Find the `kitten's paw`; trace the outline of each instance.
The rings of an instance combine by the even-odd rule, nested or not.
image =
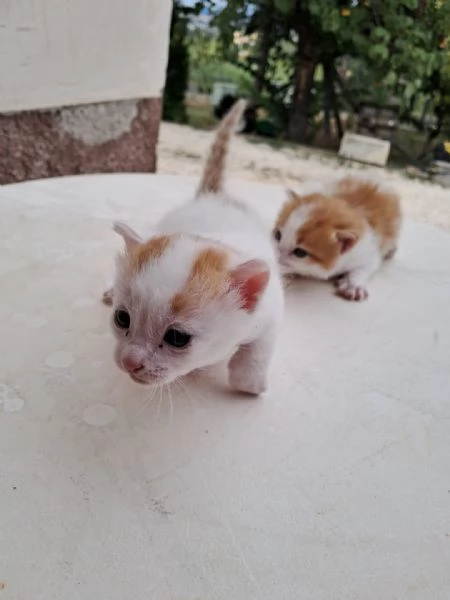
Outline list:
[[[336,288],[338,288],[348,276],[348,274],[341,274],[331,278],[330,280]]]
[[[336,294],[340,297],[350,301],[362,301],[368,299],[368,292],[366,288],[361,286],[356,286],[352,284],[346,279],[343,279],[337,283],[336,288]]]
[[[105,305],[110,306],[113,304],[114,293],[113,292],[113,288],[110,288],[103,293],[102,297],[102,301]]]
[[[261,372],[261,368],[256,368],[249,365],[247,360],[238,360],[242,358],[235,355],[231,360],[229,364],[229,382],[231,387],[237,391],[248,394],[257,395],[264,393],[267,388],[266,374]]]
[[[243,393],[253,395],[259,395],[263,393],[267,390],[267,385],[265,379],[258,378],[245,376],[243,377],[237,377],[230,373],[230,384],[234,390]]]

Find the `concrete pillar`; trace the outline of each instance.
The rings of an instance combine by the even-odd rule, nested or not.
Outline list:
[[[82,173],[122,171],[154,171],[156,167],[156,145],[161,112],[161,98],[165,81],[172,0],[1,0],[0,5],[0,183],[4,183],[51,176]]]

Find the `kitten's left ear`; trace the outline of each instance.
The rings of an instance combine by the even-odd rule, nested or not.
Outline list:
[[[270,278],[270,273],[268,265],[264,261],[255,259],[246,262],[240,265],[231,272],[232,289],[238,289],[241,300],[241,307],[248,312],[252,312],[255,308],[261,295],[266,288]]]
[[[120,235],[123,239],[125,243],[127,250],[129,250],[135,247],[143,242],[142,238],[132,229],[127,225],[123,222],[116,221],[113,225],[113,230]]]
[[[340,245],[342,255],[352,249],[358,240],[358,236],[353,232],[349,230],[339,230],[335,232],[336,239]]]

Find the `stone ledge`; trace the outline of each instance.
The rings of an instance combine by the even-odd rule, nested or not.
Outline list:
[[[0,114],[0,184],[10,183],[33,179],[76,174],[111,172],[154,172],[156,168],[156,145],[158,136],[162,102],[160,97],[136,100],[126,100],[61,108],[43,111],[32,111],[4,114]]]
[[[346,132],[341,142],[339,152],[339,156],[346,159],[354,160],[378,166],[385,166],[389,157],[390,147],[390,141],[379,139],[367,136]]]

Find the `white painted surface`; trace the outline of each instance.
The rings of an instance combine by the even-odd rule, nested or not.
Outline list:
[[[159,97],[164,86],[167,60],[170,19],[172,0],[1,0],[0,5],[0,112],[64,106],[77,104],[146,97]]]
[[[164,397],[132,382],[114,366],[108,309],[88,299],[99,298],[111,278],[115,251],[121,243],[109,227],[113,219],[125,219],[142,228],[189,195],[197,181],[168,176],[116,175],[40,181],[0,188],[0,309],[2,316],[0,345],[0,575],[2,600],[125,600],[448,600],[450,591],[450,316],[450,234],[408,221],[397,258],[373,279],[369,301],[352,305],[334,297],[328,284],[298,282],[288,290],[287,312],[272,371],[269,393],[257,401],[231,395],[221,374],[197,376]],[[281,188],[252,184],[237,186],[270,224],[283,196]],[[44,328],[28,327],[33,315],[47,318]]]

